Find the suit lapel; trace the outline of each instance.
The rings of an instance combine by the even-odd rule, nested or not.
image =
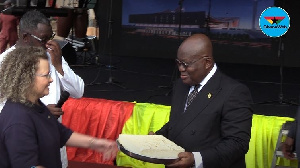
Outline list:
[[[220,72],[216,71],[214,75],[201,90],[191,104],[186,110],[184,113],[178,113],[176,117],[176,121],[172,124],[174,128],[174,132],[172,133],[174,138],[178,136],[182,131],[184,129],[192,122],[193,122],[202,111],[210,105],[210,104],[222,89],[220,86],[221,76],[222,76]],[[186,95],[184,99],[185,100],[180,100],[183,101],[183,105],[179,105],[181,106],[183,110],[185,105]],[[188,93],[188,89],[187,91],[186,96]]]
[[[174,109],[174,113],[171,115],[174,115],[176,118],[181,117],[181,116],[184,111],[186,101],[188,93],[189,93],[190,86],[183,84],[182,81],[180,81],[176,84],[180,86],[177,87],[176,94],[173,98],[172,109]]]

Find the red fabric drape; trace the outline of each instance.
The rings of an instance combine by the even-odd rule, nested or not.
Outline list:
[[[92,98],[85,98],[77,99],[69,98],[64,104],[62,108],[64,114],[62,119],[62,123],[66,126],[77,132],[84,134],[90,135],[95,137],[116,140],[121,132],[124,125],[127,120],[131,115],[135,104],[134,103]],[[88,149],[77,148],[71,147],[67,147],[68,160],[71,160],[83,162],[89,162],[109,164],[113,164],[113,160],[105,162],[102,159],[102,154],[96,152]]]

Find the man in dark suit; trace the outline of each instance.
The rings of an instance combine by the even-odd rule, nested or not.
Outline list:
[[[245,155],[248,150],[251,133],[252,117],[252,112],[251,107],[252,99],[249,89],[244,85],[230,78],[219,71],[213,59],[212,46],[210,39],[205,34],[195,34],[185,40],[179,47],[176,60],[180,73],[180,79],[174,84],[170,120],[155,134],[161,134],[184,148],[186,152],[180,153],[178,161],[166,166],[173,167],[183,167],[226,168],[245,168]],[[190,101],[189,94],[193,95],[194,99]]]
[[[300,107],[298,107],[298,111],[294,122],[292,122],[291,126],[290,126],[288,134],[285,140],[282,144],[281,149],[285,158],[292,160],[298,159],[298,167],[300,168],[300,140],[299,142],[300,136]],[[295,155],[296,152],[296,157]]]

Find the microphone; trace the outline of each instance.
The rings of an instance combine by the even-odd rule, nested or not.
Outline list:
[[[58,102],[57,103],[55,107],[61,108],[62,106],[69,97],[70,96],[69,92],[65,91],[63,91]]]

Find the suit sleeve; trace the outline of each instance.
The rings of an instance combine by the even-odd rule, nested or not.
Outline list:
[[[156,135],[162,135],[167,138],[168,138],[169,123],[168,121],[161,129],[155,132]]]
[[[249,143],[251,135],[252,115],[253,114],[251,108],[252,100],[251,95],[249,90],[246,86],[242,85],[238,85],[233,88],[225,99],[222,111],[221,112],[221,140],[216,146],[200,151],[203,161],[203,167],[229,167],[239,160],[245,157],[249,147]]]
[[[287,136],[294,139],[296,138],[296,132],[297,124],[297,120],[296,120],[293,122],[292,123]]]
[[[169,125],[170,125],[168,121],[161,129],[155,132],[155,134],[159,135],[163,135],[164,137],[168,138],[169,130]],[[181,80],[178,79],[174,84],[173,89],[172,87],[172,92],[175,93],[176,91],[176,87]],[[172,111],[171,109],[171,114],[169,115],[172,115]],[[173,109],[173,104],[172,107]]]
[[[289,131],[287,136],[291,138],[296,139],[297,126],[299,123],[300,111],[300,107],[298,107],[297,114],[295,118],[295,121],[292,122],[290,126]]]

